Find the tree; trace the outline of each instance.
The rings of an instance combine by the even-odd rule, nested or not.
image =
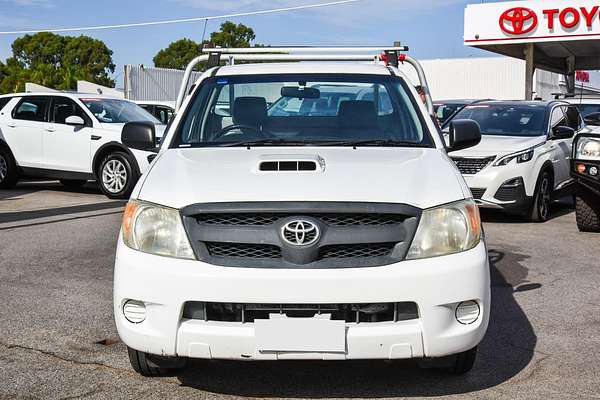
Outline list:
[[[255,38],[253,29],[243,24],[236,24],[229,21],[222,23],[218,32],[211,32],[209,40],[205,40],[201,43],[188,39],[181,39],[172,43],[166,48],[159,51],[156,55],[153,60],[156,67],[167,68],[184,69],[192,59],[200,55],[202,47],[212,47],[216,46],[225,47],[250,47]],[[203,69],[205,65],[199,65],[198,69]]]
[[[168,47],[159,51],[153,59],[153,61],[156,67],[178,69],[184,69],[191,60],[200,54],[201,46],[200,44],[190,39],[185,38],[171,43]]]
[[[0,93],[23,91],[26,82],[32,82],[56,89],[76,89],[76,80],[86,80],[107,86],[114,86],[114,82],[109,75],[115,71],[115,65],[112,60],[112,52],[102,41],[86,36],[73,37],[69,36],[62,36],[46,32],[42,32],[34,35],[26,35],[15,40],[12,45],[12,57],[6,60],[6,64],[1,68],[0,77]]]

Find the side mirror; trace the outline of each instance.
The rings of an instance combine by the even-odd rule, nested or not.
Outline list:
[[[449,126],[449,152],[461,150],[475,146],[481,142],[481,132],[479,124],[476,121],[467,119],[461,119],[459,120],[453,120]]]
[[[85,125],[85,121],[81,117],[72,115],[74,116],[70,116],[65,119],[65,124],[72,126],[81,126]]]
[[[566,139],[571,138],[575,135],[576,131],[572,128],[567,126],[561,126],[563,125],[553,128],[551,139]]]
[[[122,131],[121,138],[122,143],[126,146],[133,149],[145,151],[156,151],[156,144],[155,127],[153,123],[149,122],[130,122],[125,124]]]

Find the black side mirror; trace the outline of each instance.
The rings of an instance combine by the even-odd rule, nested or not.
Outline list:
[[[153,123],[149,122],[128,122],[123,128],[121,138],[122,143],[126,146],[133,149],[147,151],[157,151],[156,144],[155,127]]]
[[[551,139],[566,139],[571,138],[575,135],[576,131],[572,128],[567,126],[561,126],[563,125],[553,128]]]
[[[449,126],[449,152],[461,150],[475,146],[481,142],[481,132],[479,124],[476,121],[467,119],[461,119],[459,120],[453,120]]]

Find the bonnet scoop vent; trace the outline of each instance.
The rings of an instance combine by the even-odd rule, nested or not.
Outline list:
[[[271,155],[263,157],[258,164],[258,172],[323,172],[325,169],[325,160],[318,156],[276,156]]]

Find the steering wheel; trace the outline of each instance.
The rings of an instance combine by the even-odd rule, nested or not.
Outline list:
[[[224,136],[229,132],[233,130],[239,130],[246,129],[254,131],[258,133],[265,138],[272,138],[273,135],[255,126],[243,124],[234,124],[223,128],[214,136],[213,140],[219,139]]]

